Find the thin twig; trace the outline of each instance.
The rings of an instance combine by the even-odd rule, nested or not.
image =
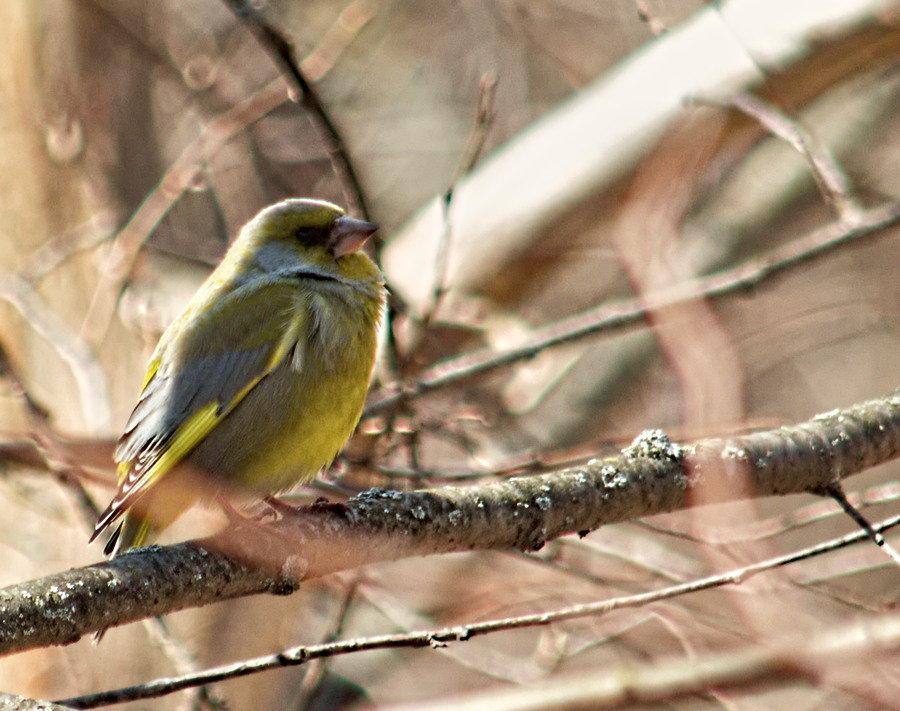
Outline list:
[[[473,623],[438,629],[347,640],[316,645],[292,647],[279,653],[212,668],[198,674],[162,679],[134,686],[91,695],[63,700],[58,703],[77,708],[94,708],[104,705],[146,698],[155,698],[201,684],[236,678],[272,669],[300,665],[315,659],[377,649],[439,647],[451,642],[466,641],[474,637],[504,630],[547,625],[555,622],[608,613],[614,610],[637,607],[686,594],[744,582],[754,575],[843,548],[865,539],[868,535],[862,531],[855,531],[844,536],[740,568],[653,591],[566,607],[552,611]],[[874,530],[881,532],[900,524],[900,516],[893,516],[874,525]]]
[[[651,9],[647,0],[635,0],[635,4],[640,20],[645,23],[652,34],[656,37],[658,37],[665,33],[668,29],[662,21]]]
[[[820,501],[793,510],[785,514],[754,522],[741,526],[732,525],[715,529],[711,532],[702,536],[648,521],[636,521],[635,524],[660,534],[707,545],[721,546],[744,542],[766,540],[805,526],[823,521],[827,518],[841,514],[841,508],[831,501]],[[871,487],[861,492],[850,494],[847,500],[856,502],[857,507],[865,507],[894,502],[900,499],[900,482],[890,482],[883,485]]]
[[[848,499],[840,485],[836,484],[827,488],[825,493],[836,501],[847,515],[865,532],[870,539],[894,561],[900,567],[900,555],[884,538],[878,531],[874,530],[871,524],[863,515]]]
[[[169,211],[191,184],[198,172],[218,150],[240,132],[261,119],[289,99],[288,87],[283,77],[279,76],[257,92],[210,120],[167,169],[157,184],[147,195],[128,221],[116,234],[81,330],[90,342],[100,342],[107,330],[123,286],[130,278],[140,250]],[[371,17],[371,13],[367,13],[365,0],[359,0],[340,14],[341,31],[329,31],[321,43],[306,56],[301,64],[302,68],[319,79],[333,66],[336,55]]]
[[[864,209],[853,194],[846,174],[826,147],[820,144],[800,122],[788,116],[769,103],[751,94],[739,93],[722,100],[711,100],[703,99],[702,103],[734,108],[759,122],[766,129],[792,146],[807,160],[812,174],[824,198],[840,220],[852,225],[863,215]]]
[[[312,660],[302,681],[299,690],[301,697],[297,707],[298,711],[308,711],[315,703],[316,697],[326,677],[327,661],[323,658]],[[356,597],[357,590],[361,580],[361,575],[357,572],[346,587],[338,610],[331,628],[322,640],[322,644],[332,643],[338,640],[343,632],[350,612]]]
[[[452,239],[452,223],[450,215],[455,185],[474,168],[482,152],[495,116],[494,106],[496,97],[497,79],[495,73],[486,73],[481,77],[475,120],[465,149],[450,185],[444,194],[442,204],[443,226],[435,259],[435,274],[430,303],[425,309],[420,328],[425,331],[433,319],[447,290],[448,257]]]
[[[394,312],[393,297],[390,301],[386,320],[388,338],[386,344],[390,372],[396,377],[400,372],[408,372],[408,366],[415,364],[423,338],[431,326],[447,291],[448,258],[452,241],[453,229],[450,215],[455,185],[473,169],[481,155],[494,118],[497,79],[493,72],[484,73],[480,81],[476,113],[473,126],[453,179],[444,194],[442,204],[442,230],[438,242],[430,300],[416,324],[415,332],[410,338],[405,352],[401,358],[394,328]],[[417,448],[418,435],[414,431],[409,438],[409,448],[413,470],[419,470]],[[390,434],[391,427],[384,429],[384,434]]]
[[[848,244],[860,244],[865,236],[873,237],[900,220],[900,201],[865,210],[855,224],[833,223],[772,251],[767,255],[709,276],[694,279],[639,299],[626,299],[602,305],[538,329],[523,344],[505,351],[482,349],[439,363],[421,373],[417,379],[385,387],[374,395],[364,411],[366,416],[392,409],[398,401],[408,399],[532,357],[549,348],[589,336],[633,326],[647,318],[648,314],[659,309],[694,300],[719,297],[755,288],[768,279],[806,263]]]
[[[496,92],[498,80],[495,72],[490,71],[483,74],[479,82],[479,91],[474,124],[470,132],[467,143],[456,172],[451,182],[451,187],[473,170],[480,158],[495,118],[495,112]],[[452,188],[448,192],[452,192]]]
[[[299,92],[298,102],[315,116],[323,132],[323,139],[336,174],[345,190],[349,185],[351,201],[359,215],[365,219],[369,219],[370,213],[362,186],[341,134],[321,100],[294,58],[293,48],[283,34],[267,21],[250,0],[223,0],[236,17],[250,29],[264,48],[270,53]]]

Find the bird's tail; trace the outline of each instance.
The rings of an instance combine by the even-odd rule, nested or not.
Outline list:
[[[173,472],[168,476],[161,480],[135,500],[129,503],[127,510],[115,509],[112,504],[100,518],[91,540],[97,537],[106,527],[116,523],[116,519],[120,517],[118,526],[104,546],[104,554],[115,557],[128,550],[152,543],[159,533],[169,526],[186,510],[196,502],[203,490],[200,486],[201,482],[183,472]]]
[[[104,552],[107,556],[115,557],[129,549],[140,547],[152,541],[164,527],[154,523],[150,520],[128,512],[105,544]]]

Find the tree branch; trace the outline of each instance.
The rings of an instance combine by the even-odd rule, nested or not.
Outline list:
[[[293,647],[277,653],[211,668],[197,673],[161,679],[129,687],[63,700],[65,704],[75,708],[93,708],[109,704],[163,696],[197,686],[226,680],[274,669],[305,664],[345,654],[382,649],[434,647],[462,641],[499,631],[542,625],[642,606],[687,594],[733,584],[741,584],[755,575],[846,547],[864,539],[867,535],[863,530],[854,532],[810,547],[710,576],[642,593],[575,605],[550,611],[500,619],[493,619],[443,628],[354,639],[332,640],[320,644]],[[881,532],[900,524],[900,516],[875,524],[875,529]]]
[[[298,101],[314,115],[321,129],[322,137],[336,174],[344,187],[349,189],[355,207],[361,217],[369,220],[370,214],[363,188],[340,133],[318,95],[304,74],[294,57],[293,50],[287,39],[272,25],[268,22],[249,0],[223,0],[236,17],[251,30],[265,50],[270,54],[299,93]]]
[[[71,707],[59,705],[51,702],[33,699],[27,697],[0,692],[0,711],[65,711]]]
[[[535,330],[524,343],[504,351],[486,348],[443,361],[425,370],[414,380],[387,386],[380,393],[374,393],[363,415],[372,415],[391,409],[399,402],[505,366],[531,358],[546,349],[586,337],[625,328],[641,322],[656,310],[704,298],[716,298],[754,288],[764,281],[851,243],[859,243],[864,236],[873,236],[900,221],[900,202],[889,202],[863,212],[852,225],[841,222],[829,224],[757,258],[710,275],[693,279],[666,289],[637,298],[609,302]]]
[[[532,711],[536,709],[629,709],[646,704],[672,703],[684,697],[707,693],[712,689],[734,691],[758,687],[762,683],[786,684],[800,679],[825,684],[834,670],[853,661],[870,665],[873,658],[884,658],[900,649],[900,614],[888,613],[875,618],[838,625],[809,637],[794,636],[773,644],[753,644],[734,651],[709,653],[695,659],[672,658],[645,663],[623,662],[611,668],[569,674],[542,681],[540,688],[526,686],[472,693],[447,700],[432,701],[428,705],[429,711],[455,711],[459,709],[489,708],[493,711]],[[423,707],[418,704],[391,706],[385,711],[412,711]],[[884,687],[881,697],[885,701],[891,693]]]
[[[448,487],[405,493],[372,488],[343,504],[318,503],[266,526],[249,522],[208,539],[174,546],[141,549],[107,562],[0,590],[0,654],[46,645],[70,643],[90,632],[147,617],[253,593],[290,593],[299,581],[373,562],[445,552],[505,548],[536,550],[555,537],[594,529],[604,524],[686,508],[702,493],[704,503],[804,492],[823,492],[843,478],[900,455],[900,393],[825,414],[798,425],[726,439],[707,439],[686,447],[671,443],[661,431],[646,431],[618,456],[546,474],[514,478],[467,488]]]

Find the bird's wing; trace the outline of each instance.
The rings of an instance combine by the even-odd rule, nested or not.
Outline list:
[[[115,453],[119,474],[119,491],[97,522],[94,536],[118,518],[156,482],[177,464],[216,427],[264,377],[270,373],[287,357],[292,357],[294,368],[301,368],[303,349],[296,347],[308,316],[295,282],[284,278],[254,282],[235,289],[211,306],[194,307],[179,320],[183,328],[156,353],[149,366],[139,401],[127,423]]]

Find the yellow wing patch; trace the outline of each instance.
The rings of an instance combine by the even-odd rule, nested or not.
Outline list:
[[[302,337],[306,313],[304,308],[296,302],[296,287],[291,281],[261,285],[238,296],[246,308],[232,315],[231,332],[236,337],[232,343],[222,345],[223,352],[228,348],[251,351],[269,345],[268,352],[255,371],[238,374],[243,382],[232,383],[240,389],[232,390],[228,401],[223,401],[224,393],[207,392],[203,402],[198,402],[195,409],[186,414],[170,437],[161,443],[152,430],[145,435],[149,448],[132,447],[118,465],[120,489],[98,521],[94,536],[119,517],[197,447],[229,413],[233,411],[256,385],[282,363]],[[161,351],[148,365],[143,384],[142,393],[154,387],[153,383],[164,366],[167,351]],[[184,331],[188,337],[212,328],[201,316],[192,331]],[[193,349],[202,339],[175,341],[173,347]],[[229,307],[227,298],[208,311]],[[141,413],[142,418],[152,416],[153,410],[151,406]],[[153,397],[166,396],[165,390],[153,392]],[[302,357],[294,358],[294,368],[302,362]],[[279,335],[267,342],[273,332]],[[190,359],[191,354],[189,350],[183,357]],[[136,426],[140,427],[142,421],[139,417]],[[141,400],[135,411],[143,405]],[[260,308],[252,308],[255,302]]]
[[[142,478],[141,488],[147,488],[175,466],[214,429],[216,425],[234,409],[254,387],[284,359],[295,342],[301,325],[300,319],[295,318],[283,337],[273,351],[262,372],[251,380],[226,404],[211,402],[187,417],[158,458],[146,471]],[[124,474],[131,467],[131,462],[123,462],[119,465],[120,475]],[[151,364],[154,375],[159,364]]]
[[[211,403],[189,416],[173,436],[165,450],[145,473],[143,487],[149,486],[184,458],[215,426],[225,413],[217,414],[218,409],[218,403]],[[127,470],[130,466],[131,462],[124,462],[119,465]]]
[[[141,391],[143,391],[156,374],[161,366],[161,360],[157,358],[151,361],[148,366],[141,388]]]

